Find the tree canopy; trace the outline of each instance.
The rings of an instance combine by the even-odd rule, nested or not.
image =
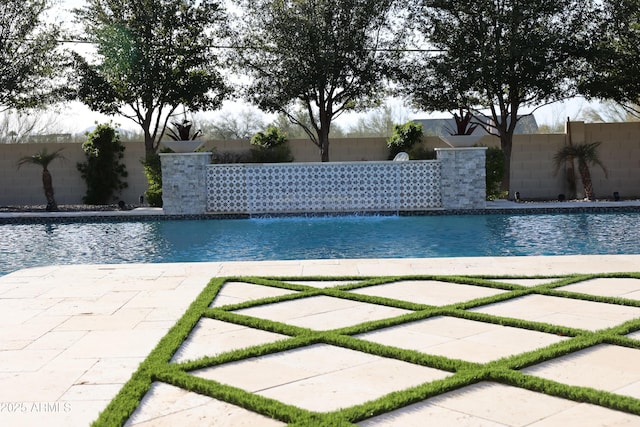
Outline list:
[[[86,35],[97,47],[97,61],[92,62],[76,54],[76,64],[78,72],[78,97],[93,110],[107,114],[120,114],[140,125],[143,130],[147,155],[155,153],[171,117],[180,106],[191,111],[218,109],[229,90],[219,70],[219,59],[211,52],[211,48],[226,26],[226,14],[218,1],[178,0],[88,0],[87,6],[74,12],[84,26]]]
[[[589,46],[588,66],[580,81],[579,89],[585,96],[611,100],[625,106],[627,110],[636,116],[640,116],[640,60],[640,0],[602,0],[599,19],[594,21],[595,35],[592,42]]]
[[[590,9],[590,2],[579,0],[421,0],[415,8],[413,17],[418,31],[435,51],[413,60],[400,74],[405,83],[405,91],[419,107],[432,111],[456,110],[462,108],[473,113],[477,123],[500,137],[502,149],[505,155],[505,174],[502,188],[508,192],[512,138],[518,121],[522,116],[522,108],[528,106],[536,108],[549,103],[575,95],[575,78],[584,58],[584,43],[586,31],[586,16]],[[491,121],[484,119],[485,114]]]
[[[61,37],[62,31],[59,25],[46,23],[44,18],[51,5],[51,0],[4,0],[0,9],[0,112],[12,109],[20,109],[41,107],[51,102],[59,100],[67,94],[66,85],[63,79],[64,70],[67,63],[67,56],[60,50],[58,41]]]
[[[391,43],[390,33],[392,0],[257,0],[244,2],[239,28],[237,63],[240,71],[248,73],[250,82],[246,87],[247,98],[265,111],[284,114],[294,123],[303,127],[313,143],[318,147],[322,161],[329,161],[329,136],[332,120],[346,111],[362,109],[378,104],[383,95],[389,52],[385,50]],[[301,106],[310,120],[307,124],[299,119],[296,112]]]

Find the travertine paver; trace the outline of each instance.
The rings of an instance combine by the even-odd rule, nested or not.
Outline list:
[[[63,350],[69,347],[83,337],[88,331],[51,331],[43,334],[29,343],[24,349],[37,350],[44,350],[48,349],[59,350]]]
[[[271,297],[275,297],[288,294],[297,293],[294,291],[273,287],[259,285],[241,282],[227,282],[222,287],[214,299],[211,305],[213,307],[218,307],[231,304],[236,304],[252,300]]]
[[[640,300],[640,279],[630,278],[597,278],[570,285],[564,286],[557,289],[561,290],[589,294],[593,295],[617,297]]]
[[[49,346],[41,347],[34,347],[31,345],[58,326],[68,320],[71,316],[45,316],[38,314],[20,322],[14,323],[16,321],[0,322],[3,328],[0,328],[0,350],[17,350],[24,349],[29,350],[58,348]]]
[[[543,279],[492,279],[492,281],[501,283],[514,284],[527,287],[533,287],[542,285],[554,282],[554,281],[558,279],[548,278]]]
[[[163,330],[134,330],[98,331],[90,331],[79,340],[63,352],[62,356],[70,359],[87,358],[138,357],[146,357],[150,351],[167,332]]]
[[[117,357],[119,358],[98,359],[90,368],[86,370],[84,374],[77,379],[77,384],[104,384],[125,383],[130,377],[130,372],[133,372],[145,358],[139,357]]]
[[[221,353],[262,344],[269,343],[288,338],[287,336],[224,322],[212,319],[202,318],[191,332],[189,336],[183,343],[174,356],[172,360],[175,362],[182,362],[188,360],[194,360],[206,356],[215,356]]]
[[[94,331],[105,330],[109,331],[116,330],[129,330],[133,328],[146,318],[152,309],[132,308],[123,308],[110,315],[92,314],[81,314],[69,319],[56,327],[55,331]]]
[[[478,298],[487,297],[506,292],[502,290],[468,285],[451,283],[428,280],[421,281],[417,280],[407,280],[392,283],[362,288],[351,291],[360,294],[384,297],[408,301],[416,303],[440,306],[472,300]]]
[[[352,284],[354,283],[358,283],[358,281],[343,281],[331,280],[315,281],[311,280],[305,281],[302,280],[294,281],[287,280],[286,283],[298,284],[312,287],[321,288],[326,288],[339,286]]]
[[[494,315],[548,323],[564,326],[590,330],[597,330],[611,327],[632,319],[640,317],[640,308],[565,298],[542,295],[529,295],[522,297],[473,309],[473,311]]]
[[[140,427],[164,427],[209,425],[219,427],[270,427],[285,426],[286,424],[252,412],[239,407],[175,387],[167,384],[156,382],[145,396],[137,409],[125,425]]]
[[[62,358],[56,358],[48,363],[39,370],[30,372],[19,371],[3,374],[0,390],[0,402],[51,402],[59,400],[69,387],[76,383],[81,376],[94,366],[97,360],[89,358],[72,360],[72,363]],[[4,414],[0,413],[0,422]]]
[[[570,385],[582,386],[615,392],[621,394],[627,394],[636,398],[640,398],[640,363],[640,350],[617,346],[603,344],[561,357],[524,369],[523,372]]]
[[[316,296],[234,311],[240,314],[277,321],[296,326],[305,327],[316,330],[327,330],[355,325],[363,322],[399,316],[411,311],[384,306],[325,296]]]
[[[549,427],[554,426],[631,426],[640,422],[640,417],[592,405],[583,404],[514,387],[495,383],[482,382],[382,415],[357,424],[364,427],[400,426],[405,427],[422,427],[427,419],[435,425],[472,427],[523,426]]]
[[[534,423],[527,427],[555,427],[559,426],[566,427],[627,427],[640,425],[640,417],[630,414],[588,404],[582,404],[571,407],[567,410]]]
[[[347,407],[380,397],[388,393],[446,377],[449,373],[435,369],[328,345],[320,344],[302,348],[236,362],[192,372],[194,375],[227,384],[309,410],[320,411],[329,411]]]
[[[120,309],[125,304],[138,295],[139,291],[113,291],[99,297],[86,297],[82,298],[76,297],[72,297],[64,298],[41,314],[45,316],[60,315],[85,315],[89,314],[98,315],[111,315]]]
[[[451,317],[437,317],[392,327],[360,335],[357,337],[370,341],[401,348],[416,350],[421,352],[474,362],[484,363],[504,357],[537,349],[560,341],[567,338],[551,334]]]
[[[162,337],[181,315],[219,268],[219,264],[213,264],[168,265],[56,266],[27,269],[0,278],[0,321],[4,324],[0,334],[0,402],[33,403],[23,413],[0,412],[0,426],[87,426],[96,418]]]

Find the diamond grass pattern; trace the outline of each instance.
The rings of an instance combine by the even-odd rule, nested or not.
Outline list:
[[[337,426],[423,425],[425,417],[443,425],[517,425],[523,421],[517,414],[527,413],[529,425],[552,425],[574,414],[589,414],[587,419],[640,423],[640,373],[634,363],[640,358],[640,273],[613,275],[579,275],[549,278],[460,277],[298,278],[239,277],[214,279],[154,350],[94,424],[98,426],[129,425],[173,425],[211,420],[230,414],[239,426],[241,418],[254,425]],[[591,380],[580,374],[589,370]],[[607,363],[613,357],[620,365]]]

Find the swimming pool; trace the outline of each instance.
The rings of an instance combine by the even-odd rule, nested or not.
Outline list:
[[[640,213],[558,214],[387,216],[290,217],[228,220],[179,220],[94,222],[0,225],[0,275],[26,267],[63,264],[149,262],[147,263],[293,259],[452,257],[588,254],[640,254]]]

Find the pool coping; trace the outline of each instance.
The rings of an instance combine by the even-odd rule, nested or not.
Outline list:
[[[114,211],[82,211],[60,212],[0,212],[0,225],[7,224],[29,224],[74,222],[123,221],[201,220],[238,219],[286,217],[316,217],[339,216],[432,216],[455,215],[512,215],[574,213],[640,213],[640,200],[612,201],[576,201],[554,202],[515,202],[503,200],[498,201],[489,201],[484,209],[459,209],[453,210],[439,209],[407,211],[384,211],[380,210],[362,211],[314,212],[268,213],[247,214],[243,213],[214,213],[174,215],[165,214],[161,208],[138,207],[130,210]]]

